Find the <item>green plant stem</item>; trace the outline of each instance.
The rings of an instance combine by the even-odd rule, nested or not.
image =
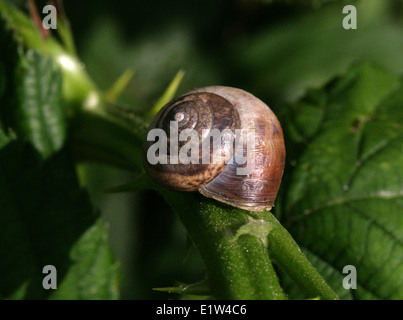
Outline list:
[[[197,195],[172,192],[161,188],[149,181],[149,187],[156,189],[160,192],[179,215],[193,241],[200,252],[206,266],[210,286],[215,297],[225,299],[280,299],[284,297],[265,247],[259,239],[251,236],[243,236],[235,241],[231,240],[237,229],[247,221],[246,214],[235,213],[228,216],[227,210],[219,207],[219,204],[202,199],[196,199]],[[72,145],[75,155],[79,160],[96,161],[135,171],[141,170],[141,149],[136,135],[125,127],[107,119],[101,114],[81,113],[74,122],[73,133],[74,139]]]
[[[286,299],[284,295],[264,244],[259,238],[248,234],[239,237],[234,237],[239,228],[248,222],[248,216],[245,211],[231,208],[214,200],[207,199],[197,194],[183,194],[161,190],[160,191],[168,202],[178,214],[199,251],[205,263],[210,287],[214,296],[219,299],[267,299],[271,300]]]
[[[269,253],[275,261],[277,265],[291,277],[309,296],[327,300],[333,300],[338,299],[338,297],[313,266],[302,252],[297,244],[288,232],[270,212],[266,216],[268,222],[271,224],[272,228],[268,235],[268,249]]]
[[[297,284],[310,296],[325,299],[337,299],[337,296],[303,254],[291,236],[270,212],[254,213],[236,209],[194,193],[183,193],[168,191],[147,180],[144,184],[160,192],[171,206],[178,214],[205,262],[210,286],[215,297],[225,299],[281,299],[285,298],[272,265],[271,257],[278,266],[292,277]],[[146,134],[146,125],[132,114],[129,118],[126,111],[113,106],[100,106],[95,109],[85,109],[77,116],[72,128],[74,140],[72,144],[78,159],[100,161],[104,163],[138,172],[144,173],[142,162],[142,142]],[[236,238],[237,231],[249,222],[250,216],[257,221],[261,219],[270,225],[266,243],[252,231]]]
[[[231,208],[193,193],[182,193],[174,192],[163,189],[149,181],[149,187],[158,190],[178,214],[205,262],[210,286],[215,297],[223,299],[285,299],[266,249],[261,240],[253,236],[247,235],[234,239],[235,232],[243,225],[248,222],[248,216],[245,211]],[[128,122],[136,120],[128,120],[123,109],[120,117],[115,107],[108,106],[85,110],[77,115],[72,127],[73,139],[72,146],[78,159],[96,161],[143,173],[142,162],[142,150],[141,145],[146,131],[137,126],[129,126]]]

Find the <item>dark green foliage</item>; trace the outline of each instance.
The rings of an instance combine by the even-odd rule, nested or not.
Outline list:
[[[117,299],[122,289],[124,298],[162,297],[151,292],[152,286],[161,291],[228,299],[338,298],[349,299],[400,299],[403,295],[403,201],[403,103],[401,21],[401,1],[355,1],[359,12],[358,30],[342,29],[342,7],[350,1],[303,0],[265,1],[214,4],[207,2],[200,8],[183,3],[169,5],[169,12],[157,13],[146,24],[139,12],[130,13],[133,3],[115,3],[122,17],[130,14],[130,23],[143,21],[143,29],[131,28],[126,40],[115,21],[96,20],[94,29],[80,29],[78,50],[88,68],[76,57],[67,19],[63,16],[62,30],[45,41],[26,14],[0,0],[0,299]],[[170,78],[182,67],[186,72],[181,91],[197,86],[219,84],[238,86],[250,91],[272,106],[281,121],[287,145],[287,164],[274,213],[280,222],[269,212],[258,214],[232,208],[197,194],[177,193],[162,189],[149,180],[142,167],[142,144],[150,118],[164,102],[172,98],[184,74],[180,72],[162,98],[158,99]],[[57,269],[58,290],[45,290],[42,286],[44,265],[54,265]],[[358,289],[343,289],[343,268],[346,264],[356,266]],[[108,192],[129,191],[139,196],[133,206],[131,197],[111,206],[103,187],[108,187]],[[114,77],[128,68],[136,69],[136,74],[129,70],[108,95],[103,93],[94,85],[112,86]],[[185,236],[193,243],[201,257],[188,251],[189,261],[181,262]],[[111,3],[100,1],[96,11],[108,16]],[[82,161],[96,161],[108,166],[101,169],[82,165]],[[110,247],[110,242],[123,264],[123,283],[117,261]],[[118,179],[111,179],[113,166],[125,169]],[[103,211],[109,211],[109,218],[100,215],[90,199]],[[112,231],[110,240],[105,220],[111,223]],[[121,221],[124,211],[130,212],[130,219]],[[197,282],[190,287],[175,280]],[[153,193],[144,193],[151,188],[166,200]],[[87,8],[93,6],[82,3],[79,10]],[[278,13],[285,18],[272,21]],[[128,90],[119,96],[126,84]],[[199,282],[206,273],[206,281]]]

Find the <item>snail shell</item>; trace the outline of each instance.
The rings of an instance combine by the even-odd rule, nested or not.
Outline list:
[[[170,189],[182,191],[198,191],[203,195],[242,209],[257,211],[270,210],[274,203],[281,181],[284,168],[285,156],[285,149],[282,128],[277,118],[268,106],[251,94],[241,89],[221,86],[211,86],[193,90],[172,101],[162,108],[151,124],[149,130],[157,128],[164,130],[168,134],[166,152],[169,157],[173,140],[169,134],[171,127],[171,121],[177,121],[179,135],[187,129],[191,129],[198,134],[199,142],[199,161],[191,163],[178,163],[171,161],[165,164],[159,163],[151,164],[148,157],[148,153],[154,141],[148,137],[144,145],[144,167],[152,179]],[[233,132],[235,140],[241,135],[237,129],[243,129],[243,133],[247,135],[253,131],[253,150],[241,150],[242,157],[248,154],[246,163],[241,164],[236,156],[237,148],[223,136],[218,146],[211,144],[209,133],[216,129],[223,132]],[[210,153],[215,155],[214,161],[206,163],[202,160],[204,148],[209,148]],[[247,168],[249,161],[253,161],[252,169],[245,174],[239,174],[239,168]],[[178,149],[185,147],[188,141],[178,141]],[[245,148],[248,135],[240,147]]]

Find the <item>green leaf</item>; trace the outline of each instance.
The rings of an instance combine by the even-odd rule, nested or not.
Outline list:
[[[39,152],[46,158],[62,147],[65,140],[66,132],[66,124],[65,120],[66,116],[63,107],[61,97],[61,74],[52,61],[41,56],[38,52],[30,50],[26,55],[21,57],[19,68],[17,69],[16,90],[18,103],[15,107],[15,124],[17,129],[17,133],[32,143]]]
[[[118,269],[118,265],[111,253],[108,243],[107,231],[101,220],[98,220],[93,226],[88,229],[80,239],[72,247],[70,256],[73,263],[66,276],[58,290],[52,292],[50,299],[116,299],[119,297],[118,288],[119,278]]]
[[[341,276],[344,265],[356,266],[358,289],[346,294],[358,299],[372,298],[397,299],[402,297],[403,251],[403,169],[403,85],[396,76],[376,64],[362,63],[352,67],[345,75],[333,81],[326,86],[321,95],[320,106],[309,99],[313,105],[293,114],[300,102],[290,107],[288,119],[294,119],[291,127],[299,127],[300,136],[309,139],[299,139],[297,134],[288,143],[288,151],[295,148],[300,151],[291,160],[296,168],[286,170],[286,181],[283,218],[286,226],[300,245],[305,248],[309,255],[317,258],[313,263],[330,275],[336,272]],[[343,291],[342,282],[333,282],[336,292]],[[319,116],[308,116],[313,110],[317,110]]]
[[[33,22],[29,17],[12,5],[3,0],[0,0],[0,14],[3,19],[7,22],[7,28],[14,30],[15,34],[19,41],[23,41],[28,47],[35,48],[42,48],[44,43],[42,40],[40,35]]]
[[[321,87],[324,83],[346,71],[351,64],[358,59],[368,59],[381,63],[397,73],[403,73],[403,59],[400,59],[403,46],[401,39],[401,27],[397,21],[396,15],[402,2],[393,1],[365,0],[363,1],[332,1],[318,9],[304,8],[289,8],[295,10],[292,14],[276,23],[269,24],[250,35],[247,42],[239,41],[238,45],[230,48],[228,52],[233,55],[236,60],[236,67],[242,70],[239,77],[244,87],[253,89],[255,94],[261,99],[268,102],[270,107],[285,101],[294,101],[304,95],[307,88],[312,87]],[[346,15],[342,13],[344,6],[351,4],[356,5],[357,13],[357,30],[347,30],[343,28],[342,23]],[[290,0],[294,3],[298,1],[302,3],[313,2],[308,0]]]
[[[63,98],[68,103],[67,106],[70,113],[74,113],[78,107],[96,108],[100,101],[100,95],[99,91],[89,77],[83,65],[72,52],[72,39],[65,39],[72,36],[66,33],[70,32],[65,29],[65,19],[62,17],[62,40],[71,43],[66,43],[67,48],[64,48],[54,37],[50,36],[44,42],[30,17],[11,4],[3,0],[0,0],[0,16],[4,23],[4,29],[10,30],[18,43],[21,50],[36,50],[46,57],[52,59],[61,71],[63,75]],[[4,31],[0,27],[0,33]]]
[[[106,237],[106,231],[90,203],[87,193],[79,188],[74,166],[70,158],[68,150],[62,150],[49,159],[43,161],[40,156],[30,145],[12,142],[0,150],[0,255],[1,259],[0,270],[0,297],[12,299],[16,298],[37,299],[50,298],[117,298],[116,286],[117,282],[116,263],[111,257]],[[54,265],[57,270],[57,291],[43,289],[42,281],[45,276],[42,272],[45,265]]]
[[[1,18],[0,44],[6,48],[0,55],[0,88],[3,88],[4,95],[0,97],[0,120],[3,124],[6,135],[11,129],[17,137],[30,141],[45,158],[60,149],[64,142],[66,133],[65,112],[62,104],[61,95],[62,80],[60,72],[52,61],[44,57],[32,49],[25,53],[21,44],[16,38],[13,32],[6,26]]]

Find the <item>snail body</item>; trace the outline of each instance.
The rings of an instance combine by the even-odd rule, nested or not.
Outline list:
[[[163,152],[175,157],[166,163],[156,163],[150,160],[150,155],[156,150],[151,148],[154,140],[149,135],[144,145],[144,161],[145,169],[152,179],[170,189],[182,191],[198,191],[203,195],[242,209],[257,211],[270,210],[277,195],[284,169],[285,151],[283,135],[280,123],[269,107],[253,95],[241,89],[221,86],[211,86],[193,90],[172,101],[162,108],[151,124],[149,129],[161,129],[172,134],[166,139],[167,147],[156,152],[160,157]],[[192,161],[178,161],[175,149],[181,149],[178,160],[189,159],[190,150],[200,151],[192,157]],[[179,140],[176,145],[171,125],[176,123]],[[216,132],[225,133],[218,136],[219,143],[211,143],[211,135]],[[197,137],[198,146],[192,145],[189,141],[189,132]],[[209,153],[210,157],[206,157],[206,149]],[[232,141],[226,133],[232,136]]]

